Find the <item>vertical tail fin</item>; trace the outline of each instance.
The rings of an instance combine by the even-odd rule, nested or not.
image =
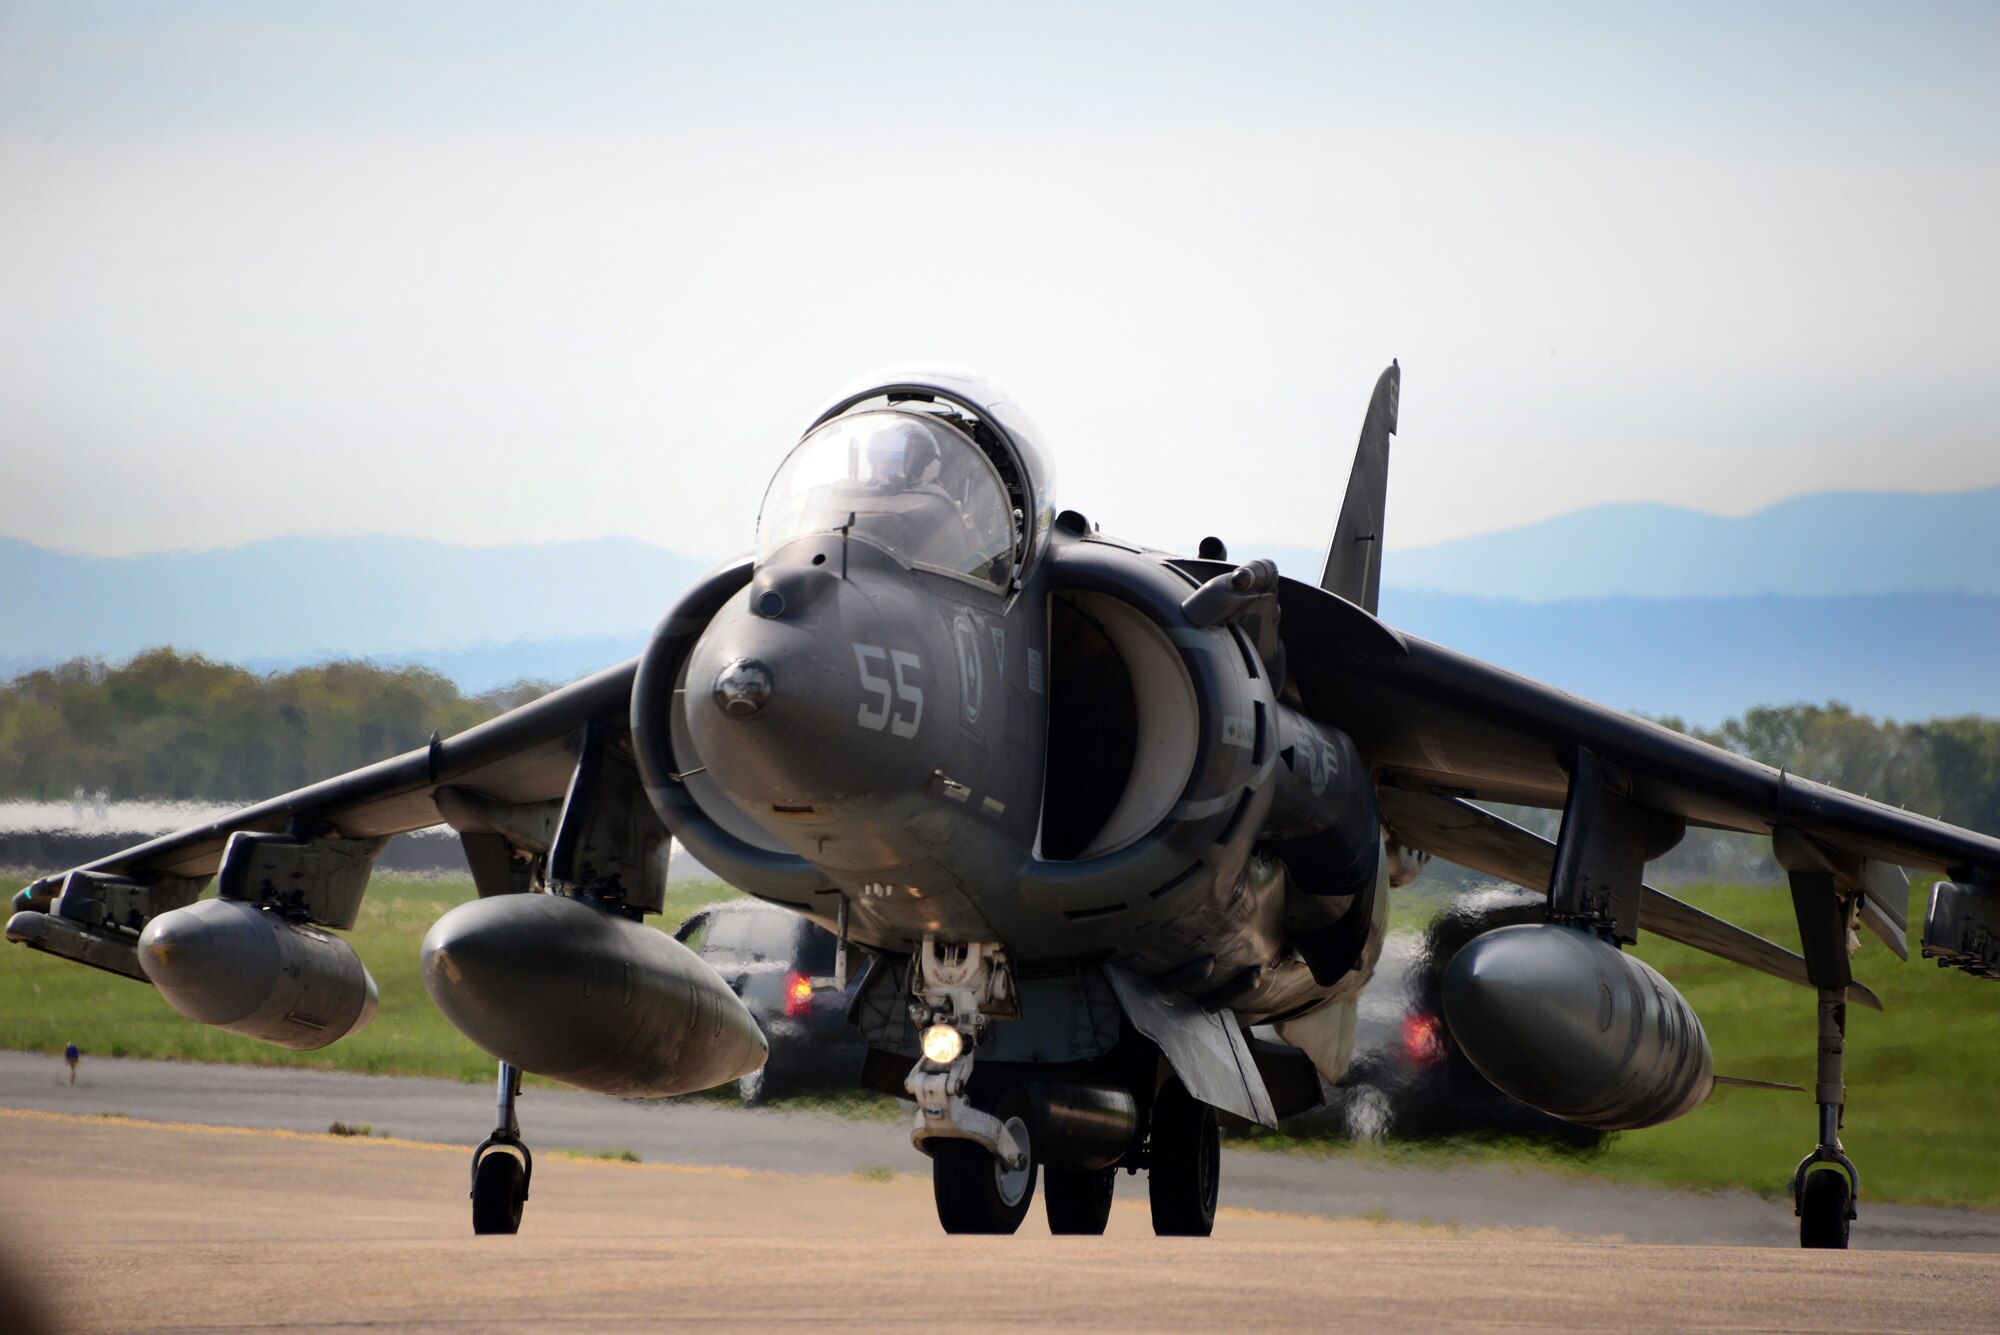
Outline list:
[[[1399,364],[1393,361],[1377,381],[1360,436],[1343,506],[1330,544],[1320,586],[1374,614],[1378,608],[1381,555],[1389,456],[1389,437],[1397,431],[1400,378]]]

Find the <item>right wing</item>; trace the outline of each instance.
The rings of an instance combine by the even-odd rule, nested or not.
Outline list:
[[[440,789],[467,790],[504,808],[563,799],[577,765],[576,733],[591,722],[626,727],[636,658],[583,679],[447,739],[434,738],[429,745],[89,862],[73,870],[128,878],[143,885],[174,881],[197,890],[219,869],[230,837],[238,832],[280,833],[297,821],[306,821],[348,840],[376,838],[438,825],[448,818],[440,808]],[[59,892],[68,872],[34,882],[14,898],[16,910],[45,911]]]

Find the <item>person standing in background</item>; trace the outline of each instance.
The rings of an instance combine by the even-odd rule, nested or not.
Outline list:
[[[76,1043],[72,1042],[65,1047],[64,1059],[69,1069],[69,1082],[72,1086],[77,1083],[77,1075],[80,1058],[80,1051]]]

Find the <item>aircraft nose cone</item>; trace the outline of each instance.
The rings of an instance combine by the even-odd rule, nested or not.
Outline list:
[[[732,718],[749,718],[759,713],[769,701],[773,684],[772,673],[765,664],[753,658],[738,658],[725,665],[716,678],[713,693],[718,706]]]

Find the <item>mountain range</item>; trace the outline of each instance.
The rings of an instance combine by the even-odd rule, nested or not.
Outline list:
[[[1606,504],[1509,530],[1422,548],[1391,551],[1385,559],[1385,580],[1397,588],[1537,602],[1622,596],[1671,599],[1773,595],[1831,597],[1919,592],[2000,595],[2000,487],[1945,494],[1830,492],[1796,497],[1736,519],[1660,504]]]
[[[1382,616],[1397,627],[1607,704],[1711,724],[1756,704],[1839,699],[1865,712],[1902,718],[2000,711],[2000,488],[1940,495],[1846,492],[1799,497],[1739,519],[1658,505],[1605,505],[1518,528],[1385,555]],[[458,547],[411,538],[281,538],[224,550],[108,558],[71,555],[0,538],[0,678],[83,654],[116,660],[159,644],[268,671],[333,657],[423,663],[473,692],[520,679],[566,680],[636,653],[672,598],[710,563],[628,538],[538,546]],[[1241,542],[1234,556],[1269,556],[1294,577],[1315,578],[1321,552]]]

